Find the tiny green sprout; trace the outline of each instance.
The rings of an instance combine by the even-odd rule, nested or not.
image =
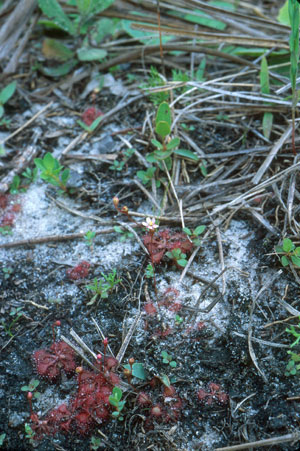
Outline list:
[[[125,418],[124,417],[120,415],[120,414],[124,407],[125,403],[125,401],[121,401],[123,395],[122,391],[119,387],[115,386],[112,391],[112,393],[109,397],[109,402],[116,410],[112,413],[112,417],[117,419],[121,421]]]
[[[124,367],[125,368],[131,371],[132,376],[137,378],[141,380],[146,380],[147,378],[146,370],[145,369],[142,363],[134,362],[132,365],[132,369],[131,366],[129,364],[125,364]]]
[[[289,356],[290,354],[290,359],[286,367],[285,375],[288,376],[293,376],[297,374],[297,373],[300,369],[300,363],[296,363],[299,362],[300,362],[300,355],[291,351],[288,351]]]
[[[125,166],[132,155],[134,154],[135,150],[134,148],[129,148],[122,152],[123,156],[122,155],[122,160],[114,160],[113,164],[110,166],[108,168],[119,172],[123,170],[124,166]]]
[[[299,343],[300,339],[300,316],[299,319],[299,323],[296,327],[298,328],[299,332],[295,329],[295,326],[291,325],[290,328],[286,328],[285,331],[290,334],[294,336],[296,339],[290,346],[290,347],[294,347],[295,346]]]
[[[146,171],[142,171],[142,170],[136,172],[137,177],[141,180],[144,185],[151,185],[152,181],[154,178],[155,173],[157,169],[156,167],[151,166]],[[158,180],[155,180],[155,184],[158,189],[162,183]]]
[[[202,243],[201,242],[199,238],[199,234],[200,236],[204,231],[206,227],[202,225],[203,226],[198,226],[192,231],[187,227],[185,227],[183,228],[183,232],[185,232],[191,240],[196,246],[198,246]]]
[[[187,264],[186,254],[182,253],[182,251],[178,248],[176,248],[171,251],[168,251],[166,254],[167,257],[174,262],[176,266],[181,267],[185,267]]]
[[[150,263],[149,263],[146,268],[145,275],[145,277],[151,279],[149,278],[154,278],[154,268],[152,264]]]
[[[121,279],[117,278],[116,270],[115,269],[107,275],[101,273],[104,279],[100,279],[94,278],[92,284],[86,285],[87,290],[94,292],[96,294],[92,298],[86,305],[91,305],[95,303],[98,298],[104,299],[108,299],[109,294],[121,281]]]
[[[0,448],[2,446],[6,437],[6,433],[2,433],[0,436]]]
[[[125,241],[134,237],[134,234],[126,230],[124,230],[119,226],[114,226],[114,231],[120,235],[120,240],[121,242],[125,242]]]
[[[10,312],[10,316],[14,318],[8,326],[6,324],[4,320],[2,320],[2,325],[4,328],[6,333],[11,337],[13,337],[12,329],[16,322],[18,322],[20,318],[21,318],[24,316],[24,312],[22,311],[22,307],[16,307],[18,308],[13,307]]]
[[[91,248],[93,247],[93,241],[96,235],[96,232],[92,231],[87,231],[85,235],[84,236],[85,243]]]
[[[26,169],[23,173],[22,171],[22,176],[26,178],[31,183],[36,181],[37,179],[38,172],[38,168],[36,166],[34,169],[26,168]]]
[[[173,360],[172,356],[167,353],[166,351],[162,351],[161,354],[161,355],[163,359],[163,363],[170,365],[173,368],[175,368],[177,365],[176,361]]]
[[[102,439],[99,437],[92,436],[91,438],[90,449],[94,451],[98,450],[102,443]]]
[[[112,291],[121,281],[121,279],[117,277],[117,274],[116,269],[112,269],[114,270],[107,275],[106,275],[103,273],[101,273],[107,283],[108,283],[109,287],[109,291]]]
[[[13,82],[9,84],[4,88],[0,91],[0,117],[1,119],[4,114],[4,109],[3,105],[8,102],[8,101],[13,95],[16,89],[16,81]],[[5,121],[1,121],[1,125],[5,123]]]
[[[0,234],[4,236],[7,235],[12,235],[12,228],[9,226],[2,226],[4,227],[0,227]]]
[[[2,270],[4,274],[4,278],[5,280],[9,279],[13,272],[13,268],[11,267],[3,267]]]
[[[28,385],[23,386],[21,387],[21,391],[23,391],[32,392],[35,399],[38,399],[40,396],[41,395],[40,392],[36,391],[35,391],[39,384],[40,383],[39,380],[35,379],[31,379]]]
[[[31,444],[34,444],[35,440],[35,435],[36,435],[34,431],[32,430],[31,426],[27,423],[26,422],[24,426],[25,430],[25,437],[29,440]]]
[[[39,158],[35,158],[34,162],[36,166],[40,171],[40,178],[51,184],[60,188],[63,192],[67,192],[67,188],[66,185],[70,175],[70,169],[64,169],[56,158],[54,158],[52,154],[47,152],[43,159]]]
[[[12,182],[9,189],[10,194],[18,194],[19,192],[23,192],[25,191],[24,188],[22,190],[20,186],[21,181],[20,177],[17,175],[16,174],[13,178]]]
[[[282,246],[277,246],[275,247],[276,253],[280,255],[283,254],[281,257],[281,262],[284,267],[288,266],[291,263],[297,267],[300,267],[300,247],[296,247],[294,243],[288,238],[285,238],[283,241]]]
[[[182,317],[180,317],[177,313],[175,316],[175,324],[178,325],[179,325],[184,321]]]

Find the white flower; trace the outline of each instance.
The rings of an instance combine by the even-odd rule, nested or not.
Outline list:
[[[155,223],[155,218],[151,218],[147,217],[146,220],[146,222],[142,222],[142,225],[148,229],[149,231],[153,231],[160,226]]]

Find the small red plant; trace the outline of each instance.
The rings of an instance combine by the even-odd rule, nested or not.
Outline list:
[[[53,382],[57,381],[60,376],[62,370],[69,376],[73,375],[76,367],[75,358],[75,354],[72,348],[64,342],[60,341],[52,344],[49,350],[43,349],[36,351],[33,355],[33,359],[35,363],[36,369],[39,375],[48,379]]]
[[[11,196],[9,195],[1,194],[0,197],[0,227],[12,227],[14,224],[16,216],[16,214],[20,212],[22,206],[18,203],[10,203],[10,200]]]
[[[66,273],[69,279],[73,280],[77,280],[86,278],[88,275],[91,264],[86,261],[83,261],[74,267],[67,270]]]
[[[82,115],[82,119],[84,123],[88,126],[89,126],[93,123],[95,119],[104,114],[103,113],[103,112],[99,110],[94,107],[89,107],[91,108],[86,109]]]
[[[193,243],[187,238],[186,234],[179,232],[172,233],[169,229],[158,231],[155,235],[148,233],[143,237],[143,241],[151,257],[151,261],[155,264],[159,264],[167,251],[171,251],[174,249],[180,249],[182,253],[190,254],[193,248]]]
[[[228,404],[229,398],[228,394],[221,390],[221,386],[218,384],[211,382],[210,382],[207,387],[207,391],[202,388],[199,389],[197,395],[200,402],[209,406],[216,402],[222,405]]]

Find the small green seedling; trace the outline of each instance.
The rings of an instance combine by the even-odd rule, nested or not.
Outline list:
[[[94,451],[97,451],[102,444],[102,439],[99,437],[92,436],[91,438],[90,449]]]
[[[0,93],[0,125],[8,125],[10,121],[3,119],[1,119],[3,117],[4,113],[4,104],[8,102],[8,101],[13,95],[16,89],[16,81],[14,81],[1,90]]]
[[[46,153],[43,159],[37,157],[34,161],[36,166],[40,171],[40,178],[51,184],[60,188],[63,192],[67,192],[66,184],[69,178],[70,174],[70,169],[63,169],[58,160],[50,153]]]
[[[295,327],[296,326],[291,325],[290,328],[286,328],[285,331],[290,334],[294,336],[296,339],[290,346],[291,348],[295,346],[299,343],[300,339],[300,316],[299,319],[299,323],[296,327],[297,327],[299,331],[297,331]]]
[[[149,263],[146,268],[145,275],[145,277],[149,279],[154,278],[154,268],[152,264],[150,263]]]
[[[123,170],[124,167],[133,154],[134,154],[135,150],[134,148],[128,148],[130,149],[126,149],[123,153],[123,157],[122,160],[114,160],[113,164],[110,167],[109,165],[109,169],[114,170],[119,172]]]
[[[40,383],[39,380],[33,379],[31,379],[29,383],[29,385],[26,385],[21,387],[21,391],[32,392],[35,399],[38,399],[40,396],[41,395],[40,392],[36,391],[35,391],[39,384]]]
[[[175,324],[178,326],[184,322],[182,321],[184,321],[182,317],[180,317],[177,313],[175,316]]]
[[[24,426],[25,430],[25,436],[29,441],[31,445],[34,445],[35,443],[35,435],[36,435],[34,431],[32,430],[31,426],[27,423],[26,422]]]
[[[96,235],[96,232],[92,231],[87,231],[85,235],[84,236],[85,243],[91,248],[93,247],[93,242]]]
[[[24,316],[24,312],[22,311],[22,307],[15,308],[13,307],[10,312],[10,316],[14,318],[8,326],[6,324],[4,320],[2,320],[2,325],[4,328],[6,333],[11,337],[13,337],[12,329],[17,322]]]
[[[119,226],[114,226],[114,228],[115,232],[119,234],[120,238],[119,238],[121,242],[125,242],[125,241],[134,237],[134,235],[133,233],[126,230],[124,230]]]
[[[291,351],[288,351],[289,356],[290,354],[290,359],[286,367],[285,375],[288,376],[293,376],[297,374],[299,372],[300,368],[300,355],[295,353]]]
[[[152,181],[155,177],[154,178],[157,168],[152,166],[145,171],[143,171],[141,170],[136,172],[137,177],[141,180],[144,185],[151,185]],[[155,180],[155,184],[158,189],[162,183],[158,180]]]
[[[0,227],[0,234],[4,236],[7,235],[12,235],[12,228],[9,226],[4,226]]]
[[[170,365],[173,368],[175,368],[177,365],[176,361],[173,360],[172,356],[167,353],[166,351],[162,351],[161,354],[161,355],[163,359],[163,363]]]
[[[32,169],[28,168],[23,172],[22,171],[22,176],[26,178],[29,182],[30,183],[36,182],[38,173],[38,168],[36,167]]]
[[[24,189],[20,189],[20,185],[21,181],[20,177],[17,175],[16,174],[13,178],[12,182],[9,189],[10,194],[19,194],[17,193],[22,192],[26,191]]]
[[[166,254],[167,257],[174,262],[176,266],[181,267],[185,267],[187,264],[186,254],[182,253],[182,251],[178,248],[176,248],[171,251],[168,251]]]
[[[300,267],[300,247],[296,247],[294,244],[289,238],[285,238],[283,241],[282,246],[276,246],[275,249],[277,254],[283,254],[281,258],[281,262],[284,267],[288,266],[291,263],[297,267]]]
[[[112,272],[107,275],[106,275],[102,273],[101,274],[105,280],[101,279],[94,278],[92,284],[86,285],[87,289],[94,292],[95,294],[92,298],[87,304],[87,305],[91,305],[95,303],[98,298],[104,299],[108,299],[109,294],[121,281],[121,279],[117,278],[115,268]]]
[[[203,226],[197,226],[192,232],[188,227],[184,227],[183,230],[188,236],[193,243],[194,245],[199,246],[201,243],[199,236],[200,235],[204,232],[205,228],[205,226],[201,225]]]
[[[2,433],[0,436],[0,448],[2,446],[6,437],[6,433]]]
[[[109,397],[109,402],[116,410],[112,413],[112,417],[117,419],[121,421],[125,418],[124,417],[120,415],[122,410],[123,410],[125,403],[125,401],[121,401],[122,397],[122,391],[119,387],[115,386],[112,391],[112,393]]]
[[[11,267],[3,267],[2,269],[4,277],[5,280],[9,279],[13,272],[13,268]]]

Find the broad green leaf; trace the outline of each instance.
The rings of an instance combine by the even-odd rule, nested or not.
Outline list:
[[[4,109],[2,105],[0,103],[0,119],[4,114]]]
[[[173,138],[167,145],[167,150],[170,150],[176,148],[180,143],[180,139],[177,137]]]
[[[159,45],[160,41],[157,32],[154,38],[153,36],[153,32],[147,32],[143,30],[142,30],[135,29],[131,26],[135,24],[135,22],[127,20],[122,20],[121,22],[121,26],[125,33],[134,38],[137,39],[144,44],[151,45]],[[162,42],[163,44],[169,41],[175,37],[171,35],[163,35],[162,38]],[[145,25],[149,25],[147,24],[145,23]],[[142,25],[142,22],[138,22],[141,23]]]
[[[282,256],[281,258],[281,262],[284,267],[288,266],[289,265],[289,261],[287,257],[286,256]]]
[[[164,121],[159,121],[161,122],[158,122],[155,129],[156,133],[164,139],[165,137],[169,135],[171,130],[169,125],[168,122]]]
[[[103,119],[103,118],[104,117],[100,116],[98,117],[94,120],[90,126],[90,131],[92,131],[92,133]]]
[[[100,61],[104,59],[107,54],[106,50],[102,49],[90,48],[86,48],[82,47],[76,51],[79,60],[82,61]]]
[[[194,228],[194,234],[198,236],[199,235],[203,233],[206,227],[207,226],[201,225],[199,226],[197,226],[195,230]]]
[[[61,65],[52,68],[50,67],[41,67],[40,69],[43,74],[50,77],[60,77],[68,74],[75,67],[78,62],[74,59],[71,60]]]
[[[157,160],[164,160],[168,158],[173,152],[172,150],[168,151],[162,151],[158,150],[153,152],[154,156]]]
[[[14,81],[1,90],[0,95],[0,104],[2,105],[6,103],[12,96],[14,94],[16,87],[16,81]],[[4,114],[0,112],[0,117]]]
[[[283,241],[283,245],[282,245],[284,253],[285,252],[291,252],[295,247],[293,243],[289,238],[285,238]]]
[[[159,105],[158,110],[156,115],[156,119],[155,121],[157,125],[160,121],[165,122],[171,127],[172,118],[171,111],[171,110],[167,102],[163,102]]]
[[[188,227],[184,227],[183,229],[183,233],[184,231],[187,235],[191,236],[189,235],[192,235],[192,233],[190,229]]]
[[[277,19],[281,24],[286,25],[290,25],[289,15],[288,8],[288,1],[290,0],[286,0],[286,1],[282,7],[280,9],[278,14]]]
[[[163,145],[157,140],[155,139],[151,139],[151,143],[160,150],[164,149],[163,148]]]
[[[187,263],[188,262],[184,259],[181,259],[177,260],[177,262],[180,266],[185,267]]]
[[[70,175],[70,171],[69,169],[65,169],[62,173],[61,176],[61,180],[64,185],[66,185],[67,182]]]
[[[115,0],[100,0],[102,1],[96,0],[92,0],[92,5],[91,9],[93,13],[94,14],[98,14],[108,8],[113,4]]]
[[[94,31],[92,31],[92,36],[96,43],[100,44],[106,36],[115,33],[115,32],[119,27],[120,29],[120,23],[118,19],[114,19],[114,20],[106,18],[102,18],[93,27]]]
[[[170,387],[171,384],[168,376],[164,374],[160,377],[161,382],[167,387]]]
[[[66,61],[74,57],[74,52],[57,40],[48,38],[44,40],[43,45],[43,53],[46,58],[51,59],[55,59],[61,61]]]
[[[117,407],[119,403],[119,401],[112,395],[110,395],[109,398],[109,403],[114,406]]]
[[[173,368],[175,368],[177,365],[178,364],[174,361],[172,361],[168,364]]]
[[[53,154],[49,153],[50,152],[46,153],[43,160],[44,166],[47,170],[53,170],[55,167],[55,159],[52,155]]]
[[[119,401],[121,400],[122,396],[122,391],[119,387],[115,386],[113,389],[112,394],[113,397]]]
[[[69,18],[65,13],[59,3],[55,0],[38,0],[39,6],[44,14],[48,17],[53,20],[56,25],[67,32],[72,35],[76,35],[76,26]]]
[[[299,257],[292,255],[291,258],[292,261],[295,266],[300,267],[300,257]]]
[[[132,369],[132,375],[137,378],[142,380],[146,380],[147,377],[146,374],[145,370],[142,363],[139,363],[137,362],[133,364]],[[131,370],[130,365],[124,365],[125,368]]]
[[[282,246],[275,246],[275,250],[277,253],[281,253],[284,252]]]
[[[173,151],[175,154],[192,160],[197,161],[199,160],[199,157],[193,152],[189,150],[185,149],[177,149]]]
[[[79,120],[77,120],[77,123],[85,130],[90,133],[92,131],[90,127],[91,126],[86,125],[83,121]]]
[[[262,123],[263,133],[266,138],[269,139],[271,134],[273,121],[273,113],[269,112],[265,112],[264,114]]]
[[[296,256],[300,256],[300,247],[296,247],[294,251],[294,253]]]
[[[92,8],[93,0],[76,0],[76,4],[79,12],[82,16],[86,16],[90,13]]]

